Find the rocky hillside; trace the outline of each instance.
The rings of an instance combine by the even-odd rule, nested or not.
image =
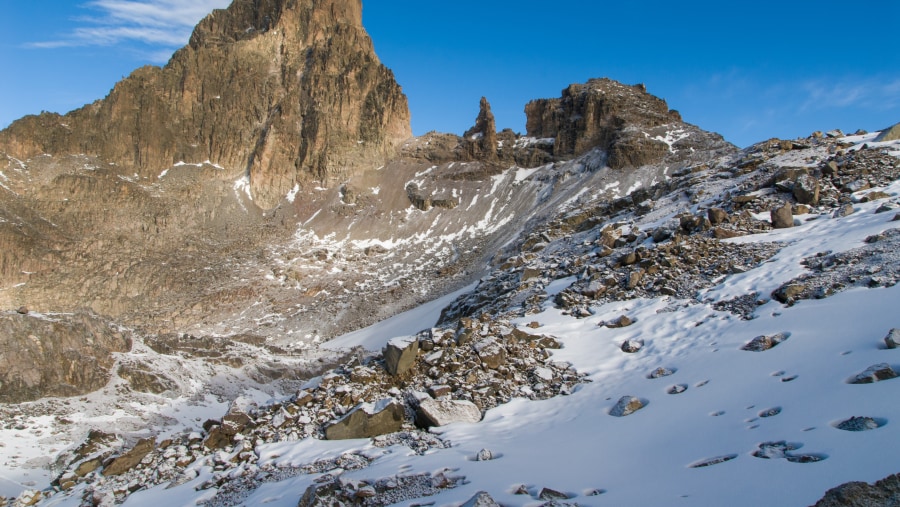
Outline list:
[[[144,177],[154,177],[173,164],[212,161],[233,177],[247,175],[254,200],[263,208],[275,207],[296,184],[337,183],[361,168],[380,165],[411,132],[406,98],[390,71],[380,63],[362,23],[362,8],[359,0],[321,0],[297,2],[284,0],[237,0],[228,9],[215,11],[197,25],[188,46],[178,51],[164,68],[143,67],[116,85],[106,98],[63,116],[48,113],[19,119],[0,135],[0,150],[22,160],[45,154],[87,154]]]

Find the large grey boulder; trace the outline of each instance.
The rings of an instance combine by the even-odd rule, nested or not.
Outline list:
[[[898,123],[889,128],[882,131],[873,141],[878,142],[885,142],[889,141],[900,140],[900,123]]]
[[[849,482],[828,491],[813,507],[900,507],[900,474],[895,474],[878,481],[873,485],[862,482]]]
[[[385,368],[389,374],[396,376],[401,375],[413,367],[419,350],[419,343],[417,337],[404,337],[391,340],[382,350],[385,363]]]
[[[794,226],[792,210],[792,207],[790,203],[785,203],[782,207],[771,210],[770,215],[772,226],[777,229],[782,228],[789,228]]]
[[[436,400],[429,397],[420,402],[416,415],[416,423],[421,427],[444,426],[456,422],[478,423],[482,417],[481,411],[474,403],[464,400]]]
[[[401,429],[404,418],[404,406],[395,399],[389,398],[374,404],[360,404],[349,412],[343,417],[325,427],[325,435],[327,440],[337,440],[367,438],[395,432]]]

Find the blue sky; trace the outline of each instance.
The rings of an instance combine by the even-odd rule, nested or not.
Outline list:
[[[900,17],[900,2],[860,3],[830,1],[682,2],[648,0],[610,2],[598,0],[557,4],[548,1],[464,0],[424,2],[420,0],[364,0],[364,22],[381,60],[392,69],[409,98],[414,134],[435,130],[460,134],[474,123],[481,95],[489,98],[499,127],[525,131],[524,105],[533,98],[557,97],[567,84],[604,76],[630,84],[645,83],[649,92],[663,98],[688,121],[721,134],[740,147],[772,137],[792,138],[831,128],[875,130],[900,122],[900,52],[895,49],[896,22]],[[5,3],[0,32],[0,128],[19,117],[45,110],[63,113],[105,96],[116,82],[142,64],[162,64],[187,39],[195,22],[212,8],[228,6],[229,0],[33,0]]]

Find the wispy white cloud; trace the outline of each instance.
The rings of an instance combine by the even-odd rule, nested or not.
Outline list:
[[[195,24],[214,9],[226,7],[232,0],[92,0],[81,5],[97,14],[75,19],[73,29],[53,40],[28,43],[26,47],[49,49],[65,47],[92,46],[110,46],[129,43],[139,43],[150,47],[145,53],[153,56],[154,61],[165,61],[173,50],[187,42]]]
[[[800,106],[800,111],[811,111],[838,108],[861,108],[885,110],[900,107],[900,77],[871,77],[863,79],[846,79],[834,81],[821,79],[808,81],[802,84],[802,89],[805,94],[805,99]]]

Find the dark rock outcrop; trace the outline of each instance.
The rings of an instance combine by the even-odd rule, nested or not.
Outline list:
[[[900,507],[900,474],[894,474],[876,482],[872,485],[859,481],[849,482],[828,491],[813,507]]]
[[[110,378],[109,370],[114,362],[113,353],[130,351],[131,345],[130,335],[112,327],[108,322],[90,313],[82,312],[71,315],[46,316],[32,313],[27,315],[10,312],[0,314],[0,403],[18,403],[48,396],[73,396],[87,393],[103,387]]]
[[[573,84],[564,90],[560,99],[540,99],[529,102],[525,107],[527,136],[539,138],[554,138],[553,155],[558,157],[577,156],[599,146],[609,154],[608,164],[614,169],[638,166],[660,161],[669,149],[666,143],[646,136],[641,130],[681,121],[680,114],[669,109],[665,101],[647,93],[643,85],[627,86],[608,79],[593,79],[584,84]]]
[[[315,180],[336,180],[361,167],[385,159],[402,140],[411,136],[407,101],[391,71],[381,64],[362,25],[362,8],[359,0],[320,0],[301,2],[283,0],[236,0],[229,8],[215,11],[198,24],[187,46],[178,51],[164,68],[148,66],[139,69],[117,84],[106,98],[62,116],[49,113],[22,118],[0,133],[0,148],[22,160],[43,153],[59,154],[80,153],[95,155],[146,176],[155,176],[178,161],[194,163],[210,160],[235,174],[245,173],[249,178],[255,201],[266,209],[275,206],[295,184]]]
[[[467,155],[473,160],[492,161],[497,161],[497,138],[496,125],[493,113],[491,111],[490,105],[486,98],[482,97],[480,103],[479,112],[474,126],[465,132],[463,136]]]

